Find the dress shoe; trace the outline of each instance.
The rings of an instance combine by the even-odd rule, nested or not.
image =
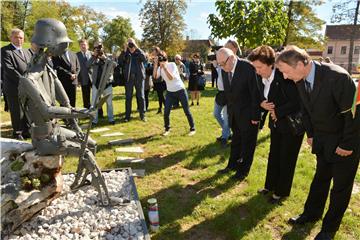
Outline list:
[[[233,179],[237,181],[242,181],[248,176],[239,172],[236,172],[236,174],[232,176],[231,175],[231,179]]]
[[[218,138],[217,136],[216,141],[221,142],[222,138],[223,140],[222,136],[219,137]]]
[[[268,189],[264,188],[263,189],[259,189],[257,192],[259,193],[257,194],[265,195],[269,193],[270,191]]]
[[[225,174],[229,172],[234,171],[234,170],[228,167],[225,168],[217,171],[218,174]]]
[[[146,122],[147,122],[147,119],[144,115],[142,118],[141,116],[141,121]]]
[[[21,135],[23,134],[13,134],[13,138],[17,140],[21,140],[20,141],[24,140],[23,136]]]
[[[22,133],[22,137],[26,139],[31,138],[31,135],[29,131],[26,131]]]
[[[268,199],[268,203],[275,205],[280,205],[284,199],[283,197],[275,196],[274,195],[272,196]]]
[[[225,147],[223,148],[227,147],[227,140],[226,139],[222,139],[220,142],[222,147]]]
[[[157,112],[157,114],[161,114],[162,113],[162,109],[160,107]]]
[[[115,121],[110,121],[109,124],[114,125],[115,125]]]
[[[335,232],[330,232],[320,231],[316,236],[314,240],[332,240],[334,237],[335,236]]]
[[[191,106],[194,106],[194,103],[192,101]]]
[[[312,222],[315,222],[320,219],[315,217],[310,217],[306,215],[302,214],[301,215],[294,217],[290,218],[288,221],[289,224],[294,225],[301,225]]]

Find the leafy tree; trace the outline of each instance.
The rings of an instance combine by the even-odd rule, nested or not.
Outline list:
[[[88,6],[82,5],[77,8],[76,15],[76,21],[75,28],[79,38],[85,38],[91,41],[97,40],[100,37],[99,32],[102,27],[106,25],[108,21],[105,15],[102,13],[97,12]]]
[[[185,0],[154,0],[156,1],[147,0],[144,5],[139,14],[141,21],[141,25],[143,28],[143,43],[145,44],[145,48],[149,48],[156,45],[163,49],[171,56],[182,51],[184,47],[182,32],[185,30],[185,24],[183,16],[185,14],[187,6]]]
[[[11,29],[16,27],[25,30],[26,24],[25,26],[26,21],[25,20],[27,16],[29,13],[30,2],[29,0],[26,0],[22,1],[1,1],[1,40],[5,41],[9,40],[8,36],[10,32]]]
[[[291,0],[287,2],[287,14],[288,24],[286,28],[286,34],[285,39],[283,45],[294,44],[300,47],[305,48],[323,48],[324,38],[321,32],[322,27],[325,22],[317,17],[315,12],[313,11],[312,6],[319,6],[324,2],[320,0],[304,1],[297,1]]]
[[[128,38],[130,37],[134,37],[135,33],[132,28],[130,21],[130,19],[121,17],[122,16],[118,16],[118,17],[114,19],[113,18],[111,22],[107,23],[103,29],[104,33],[103,38],[104,42],[104,46],[109,50],[111,50],[111,47],[116,45],[122,48],[122,46],[126,43]]]
[[[352,69],[353,56],[354,48],[354,39],[356,28],[359,15],[359,9],[360,1],[358,0],[344,0],[340,2],[336,2],[333,6],[333,13],[331,21],[333,23],[338,23],[344,21],[348,23],[352,23],[354,25],[352,35],[351,33],[350,45],[348,61],[348,72],[351,73]]]
[[[276,45],[282,45],[285,35],[285,29],[287,24],[287,20],[285,8],[283,1],[268,1],[256,0],[252,1],[233,0],[229,1],[216,1],[215,5],[219,15],[211,14],[208,17],[208,22],[210,25],[212,35],[216,38],[220,38],[235,37],[243,48],[253,48],[261,44]]]

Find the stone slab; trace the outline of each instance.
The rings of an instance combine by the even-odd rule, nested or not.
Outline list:
[[[124,133],[118,132],[113,132],[115,133],[111,133],[100,135],[103,137],[109,137],[120,136],[124,135]]]
[[[132,157],[126,157],[120,156],[116,158],[116,161],[120,163],[145,163],[145,161],[146,160]]]
[[[145,169],[132,169],[132,176],[135,177],[144,177],[145,175]]]
[[[124,147],[116,148],[116,150],[114,151],[119,152],[135,153],[143,153],[144,151],[142,147],[137,146],[135,147]]]
[[[116,140],[112,140],[108,142],[110,145],[119,145],[123,144],[132,143],[134,142],[134,139],[118,139]]]
[[[110,129],[106,127],[102,127],[104,128],[99,128],[90,130],[91,133],[96,133],[103,132],[111,130]]]

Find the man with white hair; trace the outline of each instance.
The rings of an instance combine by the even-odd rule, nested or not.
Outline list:
[[[236,174],[232,177],[240,181],[244,180],[248,174],[252,164],[257,138],[258,129],[260,117],[260,94],[257,85],[257,81],[256,70],[249,61],[238,58],[229,48],[222,48],[216,53],[217,63],[222,69],[222,76],[224,85],[224,89],[227,101],[227,107],[229,119],[229,124],[233,132],[229,162],[226,168],[218,171],[221,174],[236,170]]]
[[[1,63],[4,73],[4,92],[6,96],[9,107],[11,117],[11,121],[13,130],[13,138],[22,140],[24,136],[25,137],[29,137],[30,135],[28,131],[27,121],[25,116],[19,105],[18,92],[18,88],[19,80],[23,75],[31,58],[30,53],[26,50],[25,52],[22,48],[24,41],[24,32],[21,30],[16,28],[11,30],[10,41],[11,41],[9,45],[5,46],[1,49]]]

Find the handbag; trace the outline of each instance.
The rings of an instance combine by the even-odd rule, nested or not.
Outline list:
[[[223,106],[227,105],[227,101],[226,96],[224,91],[218,91],[218,92],[215,97],[215,101],[219,106]]]
[[[203,76],[199,76],[198,79],[198,86],[201,88],[205,88],[206,84],[206,80]]]
[[[293,135],[299,136],[303,134],[304,134],[305,130],[303,123],[302,116],[303,116],[301,112],[299,110],[299,112],[287,115],[286,118],[289,124],[290,128],[291,131]]]

